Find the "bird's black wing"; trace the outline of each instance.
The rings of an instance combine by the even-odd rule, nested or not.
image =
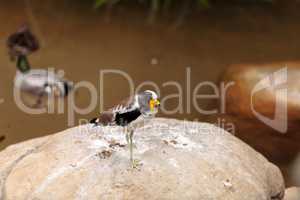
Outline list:
[[[111,108],[107,111],[102,112],[98,118],[95,118],[90,121],[90,123],[98,125],[105,125],[103,126],[110,125],[123,125],[128,124],[129,120],[130,122],[133,121],[128,119],[131,118],[137,118],[136,115],[140,112],[136,112],[136,109],[133,109],[134,100],[134,96],[132,96],[130,97],[125,99],[118,104]],[[130,113],[134,114],[134,116],[133,117]]]
[[[134,96],[130,96],[132,97],[129,97],[123,100],[117,104],[113,107],[108,110],[114,113],[122,113],[126,112],[133,109],[132,108],[132,107],[134,103]]]

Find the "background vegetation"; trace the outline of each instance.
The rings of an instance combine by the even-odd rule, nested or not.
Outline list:
[[[147,5],[152,11],[157,11],[161,9],[162,8],[168,8],[173,6],[173,4],[175,4],[179,2],[181,0],[137,0],[134,2],[141,4]],[[113,5],[120,3],[127,2],[129,2],[129,0],[94,0],[94,4],[95,8],[98,8],[106,4]],[[185,2],[196,4],[198,6],[204,8],[209,8],[213,3],[213,1],[211,0],[185,0]],[[274,1],[272,0],[239,0],[237,1],[248,3],[271,3]]]

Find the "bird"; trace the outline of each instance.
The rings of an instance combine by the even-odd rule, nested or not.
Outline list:
[[[60,76],[54,72],[43,69],[31,69],[31,66],[28,60],[28,56],[32,53],[38,51],[40,46],[37,37],[32,33],[27,25],[23,25],[14,33],[9,36],[7,40],[8,53],[12,61],[16,60],[16,64],[17,70],[14,81],[14,85],[15,89],[37,96],[36,103],[31,107],[40,107],[42,103],[42,98],[45,96],[65,97],[69,94],[73,87],[73,83],[70,81],[64,79]]]
[[[106,111],[101,112],[99,117],[93,119],[89,122],[95,126],[120,126],[125,127],[126,139],[129,147],[130,153],[130,160],[132,168],[136,168],[138,164],[136,160],[133,159],[133,136],[134,130],[129,128],[130,124],[136,120],[140,117],[147,119],[153,118],[158,112],[160,106],[160,102],[157,94],[153,91],[149,90],[144,91],[136,94],[130,97],[125,99],[118,104],[111,108]]]

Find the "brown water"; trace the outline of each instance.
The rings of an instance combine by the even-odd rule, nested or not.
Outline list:
[[[5,43],[6,37],[25,21],[29,22],[41,41],[42,45],[40,52],[30,57],[33,66],[42,68],[53,67],[64,70],[67,77],[75,82],[86,80],[91,82],[99,89],[99,69],[121,69],[130,75],[137,85],[146,80],[152,81],[158,84],[162,92],[162,97],[177,91],[175,87],[162,87],[165,81],[178,81],[184,88],[185,92],[186,67],[191,67],[192,75],[191,88],[202,81],[212,81],[216,82],[221,72],[231,64],[245,62],[261,62],[295,60],[300,59],[300,29],[298,7],[294,6],[282,8],[266,6],[261,7],[217,6],[208,11],[193,15],[185,20],[181,26],[175,27],[176,21],[173,17],[159,18],[151,25],[147,23],[147,14],[142,10],[132,6],[128,7],[119,6],[110,14],[104,9],[97,12],[91,8],[90,2],[58,1],[0,1],[0,22],[1,26],[0,37],[0,98],[4,98],[5,102],[0,105],[0,135],[5,135],[6,139],[0,144],[0,148],[27,139],[53,133],[67,128],[67,114],[51,114],[33,115],[22,112],[16,105],[13,99],[13,80],[16,69],[7,57]],[[128,95],[129,90],[126,81],[122,78],[117,76],[105,78],[104,92],[105,108],[109,107]],[[162,115],[168,117],[195,119],[203,120],[205,116],[201,115],[192,107],[191,114],[185,109],[183,114]],[[79,90],[76,97],[76,106],[85,107],[89,104],[89,95],[87,91]],[[77,115],[75,119],[95,117],[99,111],[99,107],[87,115]],[[169,100],[168,105],[169,109],[176,105],[176,100]],[[198,102],[203,109],[208,107],[207,102]],[[151,65],[151,58],[156,58],[159,64]],[[183,97],[186,106],[187,98]],[[211,92],[204,88],[203,92]]]

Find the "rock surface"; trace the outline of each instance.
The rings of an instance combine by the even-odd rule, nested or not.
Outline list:
[[[212,123],[221,119],[227,122],[234,124],[235,128],[234,134],[265,156],[281,168],[285,176],[287,185],[295,185],[296,183],[292,181],[290,167],[300,150],[300,136],[299,131],[300,125],[298,121],[300,117],[300,62],[283,62],[281,63],[251,64],[241,64],[228,67],[220,79],[220,83],[226,83],[233,82],[234,84],[227,89],[225,99],[226,105],[225,114],[214,116],[209,116],[206,120]],[[256,116],[251,108],[251,93],[252,97],[253,109],[261,116],[269,118],[270,120],[274,119],[275,113],[275,105],[287,105],[287,121],[287,133],[281,133],[270,127],[264,123]],[[281,89],[287,89],[287,99],[281,97],[276,99],[276,94]],[[285,66],[287,70],[287,80],[281,84],[275,84],[285,79],[284,74]],[[283,117],[285,113],[279,113],[278,116]],[[262,90],[263,86],[268,86]],[[254,91],[256,87],[257,91]]]
[[[187,122],[170,119],[157,118],[150,121],[146,124],[136,124],[134,157],[140,160],[141,166],[137,169],[132,169],[129,164],[129,152],[127,148],[123,129],[119,127],[102,127],[94,128],[88,125],[72,128],[56,134],[10,146],[0,153],[0,199],[16,200],[22,199],[171,199],[242,200],[283,200],[284,186],[282,175],[278,168],[269,162],[261,155],[235,137],[219,128],[207,123]]]
[[[292,187],[285,190],[285,195],[284,200],[299,200],[300,198],[300,188],[294,187]]]

